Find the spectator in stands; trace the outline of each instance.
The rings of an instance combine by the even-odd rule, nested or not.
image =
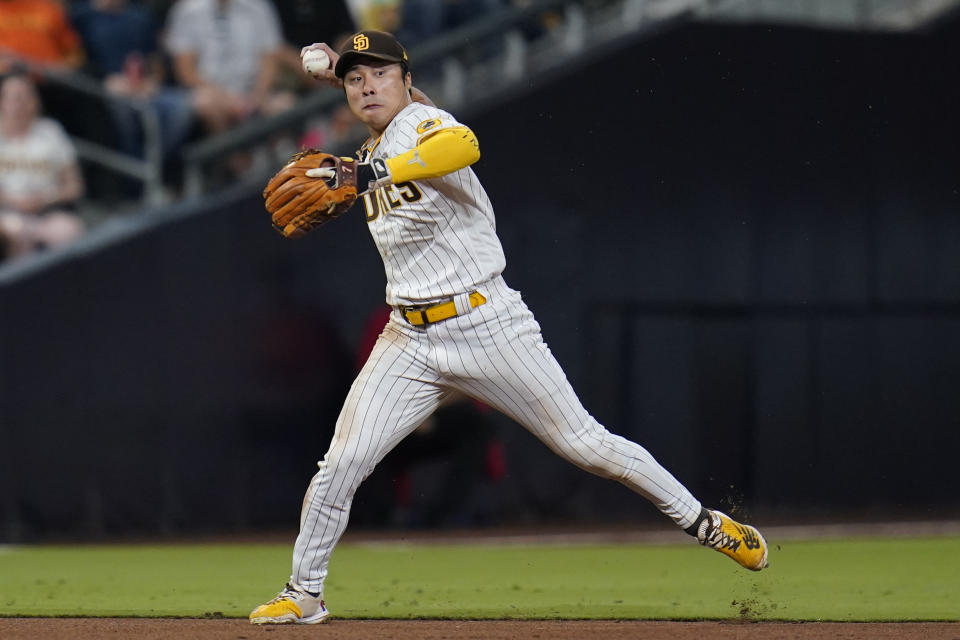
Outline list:
[[[157,46],[157,28],[152,15],[148,10],[127,0],[89,0],[74,7],[71,12],[71,20],[81,37],[88,57],[87,70],[95,77],[102,81],[106,89],[113,94],[151,105],[158,117],[164,154],[168,155],[179,148],[191,131],[193,120],[188,93],[182,89],[165,85],[164,60]],[[142,156],[142,134],[139,118],[132,109],[118,105],[112,110],[119,136],[121,149],[132,155]]]
[[[6,258],[22,256],[40,249],[63,245],[82,235],[85,226],[74,212],[75,203],[83,193],[83,182],[73,145],[60,125],[54,120],[40,116],[40,104],[34,83],[25,72],[13,71],[0,80],[0,252]]]
[[[175,75],[178,83],[192,92],[192,107],[210,133],[220,133],[256,114],[273,115],[291,107],[295,99],[292,93],[275,91],[274,84],[277,68],[277,56],[283,42],[279,21],[274,6],[267,0],[178,0],[172,7],[168,16],[166,46],[172,58]]]
[[[0,0],[0,72],[11,69],[20,62],[56,69],[76,69],[82,64],[84,56],[79,37],[70,26],[62,5],[54,0]]]

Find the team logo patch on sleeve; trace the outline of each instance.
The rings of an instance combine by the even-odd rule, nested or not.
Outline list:
[[[422,122],[418,125],[416,130],[418,134],[422,134],[430,130],[435,128],[440,125],[441,121],[439,118],[432,118]]]

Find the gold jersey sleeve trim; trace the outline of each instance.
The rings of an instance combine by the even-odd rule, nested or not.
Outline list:
[[[400,155],[386,160],[391,176],[391,181],[395,184],[414,180],[439,177],[471,165],[479,159],[480,155],[478,142],[474,133],[464,125],[436,130],[421,136],[415,148]]]

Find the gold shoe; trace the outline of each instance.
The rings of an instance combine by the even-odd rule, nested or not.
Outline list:
[[[751,570],[758,571],[769,566],[767,543],[757,529],[751,526],[738,523],[722,512],[709,510],[709,515],[700,525],[697,532],[697,539],[703,545],[717,550],[729,556],[742,566]]]
[[[316,624],[324,621],[329,614],[321,595],[314,596],[288,583],[285,587],[275,598],[253,610],[249,616],[250,622],[254,624],[282,624],[286,623],[305,624]]]

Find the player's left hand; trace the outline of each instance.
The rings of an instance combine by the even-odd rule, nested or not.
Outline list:
[[[284,236],[290,238],[300,237],[347,211],[357,199],[357,161],[347,157],[342,158],[313,149],[307,149],[295,155],[290,162],[273,176],[263,192],[266,210],[270,213],[273,226]]]
[[[390,171],[385,161],[381,159],[372,159],[368,162],[357,164],[355,175],[351,176],[357,189],[358,196],[389,184],[392,180]],[[333,177],[332,170],[324,167],[307,170],[304,175],[311,178],[322,178],[327,179]]]

